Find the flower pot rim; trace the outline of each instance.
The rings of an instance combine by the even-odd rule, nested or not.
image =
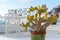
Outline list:
[[[46,34],[46,32],[30,32],[30,34]]]

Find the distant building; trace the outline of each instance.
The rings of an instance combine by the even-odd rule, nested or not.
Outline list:
[[[27,14],[27,9],[25,8],[21,8],[23,9],[12,9],[8,10],[8,12],[9,13],[5,14],[6,26],[5,24],[6,28],[5,32],[8,33],[12,31],[14,32],[14,31],[18,32],[16,31],[20,31],[20,26],[21,28],[20,24],[25,21],[26,22],[25,20],[27,19],[25,19]],[[22,31],[22,30],[21,29],[21,31]]]
[[[60,17],[60,5],[58,5],[52,9],[49,13],[50,14],[55,14],[53,13],[57,14],[58,17]]]
[[[60,13],[60,5],[58,5],[52,9],[51,12],[54,12],[52,11],[59,13]]]

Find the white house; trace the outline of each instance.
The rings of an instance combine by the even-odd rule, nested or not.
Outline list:
[[[20,32],[20,26],[21,28],[20,23],[21,23],[27,19],[25,19],[27,14],[27,9],[12,9],[7,11],[9,12],[6,14],[5,15],[6,24],[5,25],[5,33],[7,34],[11,32]]]

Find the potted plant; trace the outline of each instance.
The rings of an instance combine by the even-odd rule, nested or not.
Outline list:
[[[27,15],[27,17],[26,17],[28,21],[29,22],[24,23],[26,24],[22,23],[22,25],[25,29],[25,31],[27,31],[27,27],[31,27],[33,29],[30,31],[31,35],[31,40],[45,40],[46,30],[47,27],[54,22],[57,22],[58,17],[55,15],[49,16],[48,18],[48,13],[46,5],[41,5],[43,6],[32,7],[31,5],[31,9],[30,7],[28,11],[29,13],[36,11],[37,11],[34,15],[34,12],[33,15]],[[45,14],[42,16],[40,15]]]

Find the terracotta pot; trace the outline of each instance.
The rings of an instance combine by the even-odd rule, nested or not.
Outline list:
[[[31,40],[45,40],[45,36],[46,32],[30,32],[31,34]]]

